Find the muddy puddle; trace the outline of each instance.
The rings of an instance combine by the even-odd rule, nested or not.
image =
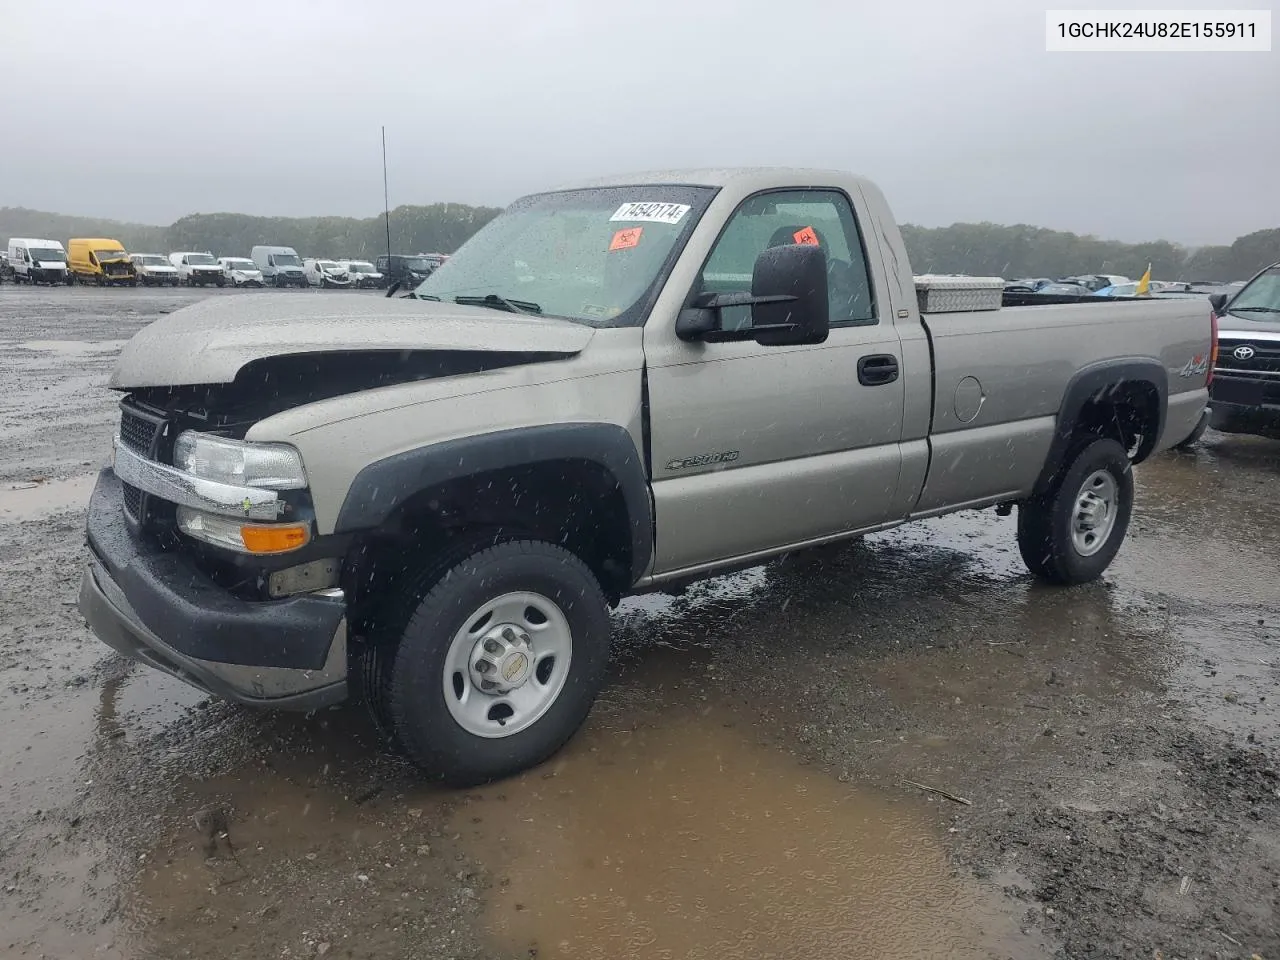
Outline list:
[[[501,876],[488,897],[484,917],[489,936],[508,953],[551,958],[725,958],[773,956],[912,958],[956,958],[1035,954],[1019,930],[1011,908],[992,892],[953,873],[935,831],[912,802],[852,788],[753,742],[713,717],[675,715],[618,730],[599,723],[546,770],[484,791],[458,811],[451,823],[464,845]]]
[[[27,481],[0,483],[0,523],[11,523],[32,520],[71,510],[80,510],[86,507],[97,478],[95,473],[66,479]]]
[[[1045,943],[1019,930],[1026,908],[951,867],[936,809],[908,790],[880,792],[841,782],[753,738],[750,720],[695,696],[689,651],[657,651],[607,692],[583,731],[552,762],[515,779],[464,793],[423,787],[404,769],[368,790],[349,727],[335,722],[335,745],[281,754],[192,787],[191,814],[168,843],[146,855],[131,913],[134,942],[165,955],[240,956],[279,954],[283,943],[300,956],[392,957],[411,947],[429,955],[468,939],[476,956],[559,958],[722,958],[776,956],[924,958],[1034,957],[1048,952]]]

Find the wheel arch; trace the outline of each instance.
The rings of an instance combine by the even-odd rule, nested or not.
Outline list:
[[[1123,432],[1123,425],[1113,432],[1108,424],[1099,419],[1099,414],[1123,409],[1142,419],[1145,427],[1131,462],[1138,463],[1147,458],[1157,447],[1165,427],[1168,396],[1168,373],[1160,362],[1151,358],[1124,358],[1105,361],[1082,369],[1073,376],[1065,389],[1048,455],[1035,487],[1036,494],[1043,494],[1066,465],[1071,449],[1087,436],[1111,436],[1128,446],[1127,437],[1115,435]]]
[[[466,480],[527,469],[550,468],[569,462],[585,465],[610,480],[625,513],[628,555],[623,587],[628,587],[647,572],[652,557],[654,533],[652,500],[643,459],[629,433],[621,426],[607,423],[579,422],[511,429],[446,441],[416,448],[367,464],[357,475],[346,494],[335,525],[335,533],[376,530],[393,521],[399,513],[437,490]]]

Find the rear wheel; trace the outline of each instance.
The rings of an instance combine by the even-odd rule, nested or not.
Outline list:
[[[388,721],[400,746],[429,776],[457,785],[470,785],[509,776],[545,760],[567,742],[584,721],[601,686],[608,657],[610,628],[605,599],[593,574],[576,556],[557,546],[539,541],[514,541],[479,549],[447,569],[429,586],[404,626],[393,654],[383,649],[367,690],[375,698],[374,713]]]
[[[1032,498],[1019,505],[1018,542],[1023,561],[1033,574],[1054,583],[1077,584],[1096,579],[1113,560],[1125,536],[1133,507],[1133,481],[1131,465],[1124,447],[1114,440],[1100,439],[1078,447],[1068,466],[1042,496]]]

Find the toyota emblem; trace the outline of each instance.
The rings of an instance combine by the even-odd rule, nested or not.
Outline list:
[[[1233,357],[1238,360],[1243,361],[1247,361],[1254,357],[1256,350],[1251,346],[1247,345],[1243,345],[1235,348],[1233,352]]]

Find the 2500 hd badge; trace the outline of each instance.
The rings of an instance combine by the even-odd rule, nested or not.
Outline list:
[[[702,454],[685,458],[674,459],[668,462],[666,466],[668,470],[677,470],[723,463],[729,463],[739,460],[739,451],[725,451],[723,452]]]

